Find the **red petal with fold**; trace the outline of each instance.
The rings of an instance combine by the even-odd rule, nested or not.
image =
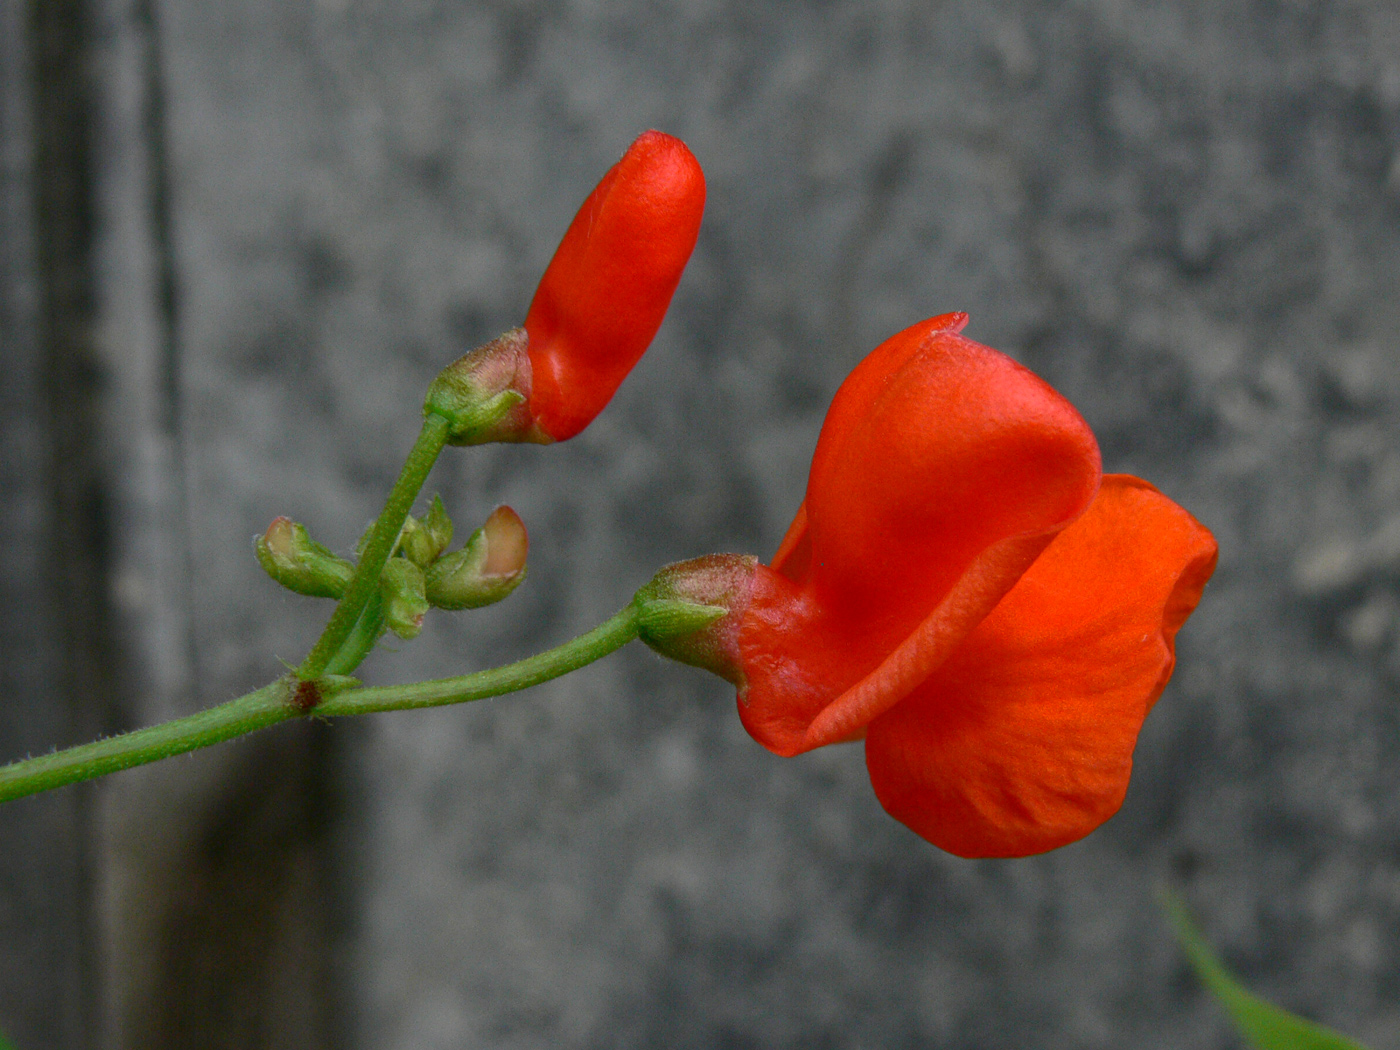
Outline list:
[[[1107,475],[1090,511],[1059,535],[996,608],[923,685],[867,727],[867,763],[877,796],[890,814],[939,847],[964,857],[1019,856],[1047,851],[1083,837],[1118,811],[1127,790],[1137,732],[1173,671],[1175,634],[1197,603],[1216,563],[1214,537],[1189,514],[1139,478]]]
[[[760,573],[740,641],[747,688],[739,710],[751,735],[779,754],[793,754],[853,735],[929,674],[995,605],[1054,534],[1086,509],[1099,483],[1099,453],[1093,435],[1073,407],[1044,382],[1006,356],[957,335],[965,315],[944,315],[911,327],[883,343],[859,365],[837,393],[818,442],[804,505],[784,541],[772,572]]]

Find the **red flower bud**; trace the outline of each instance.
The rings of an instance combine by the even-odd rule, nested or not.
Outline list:
[[[740,685],[739,716],[756,740],[783,756],[864,736],[874,790],[889,813],[935,844],[966,857],[1043,852],[1082,837],[1117,811],[1126,789],[1137,732],[1172,671],[1174,635],[1197,602],[1215,564],[1216,542],[1198,522],[1143,481],[1119,475],[1101,479],[1098,445],[1080,415],[1047,384],[1008,358],[959,335],[967,316],[955,313],[925,321],[887,340],[859,365],[835,396],[817,444],[804,503],[769,567],[754,565],[748,586],[730,582],[729,593],[743,597],[703,640],[710,664]],[[667,586],[683,593],[682,566],[672,566]]]
[[[705,181],[697,160],[680,140],[655,130],[641,135],[600,182],[578,211],[538,286],[525,322],[532,375],[528,404],[537,426],[554,440],[565,440],[582,430],[605,405],[647,348],[661,323],[697,239],[705,198]]]
[[[448,443],[462,445],[499,441],[547,443],[575,436],[601,411],[649,345],[661,323],[696,242],[705,200],[705,181],[697,161],[680,139],[651,130],[639,137],[590,194],[569,226],[535,293],[523,329],[515,329],[454,361],[430,384],[424,410],[448,420]]]

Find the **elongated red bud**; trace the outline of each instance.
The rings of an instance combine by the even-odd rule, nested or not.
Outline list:
[[[698,162],[681,140],[654,130],[640,136],[584,202],[564,236],[535,293],[525,323],[532,377],[529,405],[535,424],[554,440],[565,440],[582,430],[606,404],[649,345],[661,323],[697,239],[705,198],[705,181]]]

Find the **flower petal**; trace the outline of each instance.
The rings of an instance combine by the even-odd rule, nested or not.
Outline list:
[[[1078,412],[1045,382],[1003,354],[960,336],[944,315],[898,333],[859,365],[835,396],[814,454],[806,500],[814,565],[812,585],[837,601],[850,620],[894,617],[912,627],[935,605],[927,597],[945,595],[979,553],[1005,537],[1035,534],[1062,526],[1085,511],[1099,483],[1099,455],[1096,440]]]
[[[661,323],[698,237],[706,194],[704,176],[692,153],[678,138],[650,130],[639,137],[583,203],[564,236],[535,293],[525,321],[533,376],[530,404],[536,422],[554,440],[563,440],[581,431],[606,404],[649,345]]]
[[[927,682],[868,727],[867,763],[877,796],[890,814],[939,847],[965,857],[1018,856],[1046,851],[1082,838],[1117,811],[1126,793],[1137,732],[1174,668],[1174,635],[1196,604],[1215,566],[1216,545],[1212,535],[1189,514],[1145,482],[1125,475],[1110,475],[1086,515],[1060,533],[1004,599]]]
[[[760,574],[740,642],[748,685],[739,710],[747,728],[762,744],[781,754],[793,754],[847,737],[899,700],[934,669],[1006,593],[1054,534],[1086,509],[1099,483],[1100,460],[1093,434],[1073,407],[1044,382],[1006,356],[957,335],[966,315],[955,314],[929,319],[890,338],[863,361],[837,392],[818,441],[805,501],[766,579]]]

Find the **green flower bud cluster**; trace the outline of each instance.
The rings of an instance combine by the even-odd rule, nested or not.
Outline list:
[[[429,607],[455,610],[488,606],[507,597],[525,577],[528,539],[523,522],[509,506],[498,507],[457,552],[445,553],[453,537],[453,525],[439,497],[434,496],[427,515],[420,519],[408,515],[395,548],[380,575],[379,586],[383,625],[405,640],[418,636]],[[339,599],[345,594],[355,573],[354,565],[312,540],[304,526],[280,516],[255,543],[256,557],[271,579],[299,594]]]

